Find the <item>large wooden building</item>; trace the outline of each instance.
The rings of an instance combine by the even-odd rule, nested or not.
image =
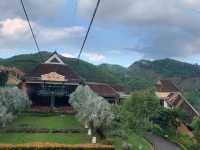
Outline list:
[[[95,92],[106,99],[110,102],[113,103],[118,101],[119,97],[118,93],[112,88],[108,85],[107,84],[93,83],[88,83],[81,79],[80,75],[76,72],[68,65],[64,63],[61,56],[54,52],[45,62],[38,65],[30,74],[26,75],[24,85],[24,90],[30,98],[32,101],[33,105],[40,106],[57,106],[55,107],[64,106],[68,106],[69,104],[68,102],[70,94],[75,91],[76,87],[82,84],[87,85]]]

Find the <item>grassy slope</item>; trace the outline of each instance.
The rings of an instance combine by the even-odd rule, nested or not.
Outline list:
[[[90,143],[90,138],[85,134],[87,133],[72,133],[64,134],[40,133],[41,134],[33,133],[34,134],[26,133],[0,133],[0,143],[17,144],[27,143],[38,142],[49,142],[71,144]],[[48,128],[50,129],[55,128],[53,129],[60,128],[79,128],[80,124],[73,115],[41,115],[29,113],[21,115],[11,123],[7,126],[12,128],[19,127],[23,127],[42,128]],[[132,144],[135,150],[139,150],[139,146],[143,146],[143,150],[150,150],[150,144],[143,138],[133,133],[129,135],[129,140],[128,142]],[[121,150],[121,145],[123,142],[121,139],[117,138],[115,140],[114,138],[114,143],[117,149],[117,150]],[[98,143],[99,139],[97,139]]]
[[[22,127],[39,128],[47,128],[51,129],[62,128],[80,128],[80,124],[77,120],[73,115],[53,115],[47,116],[42,115],[38,116],[34,114],[23,114],[7,126],[11,128],[18,127]]]
[[[89,143],[89,137],[85,134],[87,133],[71,133],[63,134],[57,133],[59,134],[43,133],[45,134],[38,133],[40,134],[32,133],[34,134],[28,133],[0,133],[0,143],[13,143],[13,144],[17,143],[21,143],[42,142],[50,142],[63,143],[72,144]],[[56,129],[61,128],[80,128],[80,124],[75,117],[76,116],[70,115],[40,115],[28,113],[29,114],[23,114],[21,115],[11,123],[7,126],[13,128],[17,127],[17,128],[21,127],[42,128],[47,128],[52,129],[52,128]]]
[[[87,135],[82,133],[77,133],[59,134],[50,134],[52,133],[46,134],[39,134],[33,133],[35,134],[21,133],[0,133],[0,143],[9,144],[21,144],[25,143],[40,142],[50,142],[57,143],[74,144],[79,144],[88,143],[89,141],[89,139]]]

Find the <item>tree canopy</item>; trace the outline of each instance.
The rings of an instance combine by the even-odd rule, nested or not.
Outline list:
[[[69,101],[70,103],[77,112],[77,116],[79,120],[83,123],[87,123],[89,124],[91,128],[96,128],[94,129],[105,127],[103,126],[107,126],[110,124],[114,117],[113,113],[111,111],[111,106],[104,98],[99,96],[91,90],[88,86],[85,86],[79,85],[75,92],[70,95],[70,99]]]
[[[15,88],[0,88],[0,126],[5,126],[8,121],[11,121],[16,114],[25,110],[25,109],[29,108],[30,104],[28,97],[23,96],[18,88],[14,87]]]
[[[151,127],[151,122],[150,118],[157,114],[160,108],[160,104],[158,99],[155,95],[151,94],[154,92],[147,90],[143,90],[145,91],[138,91],[133,93],[124,103],[121,107],[122,108],[118,108],[118,118],[117,116],[118,121],[116,122],[121,122],[123,128],[131,129],[137,132],[145,132],[145,130]]]
[[[195,136],[195,138],[197,141],[200,148],[200,117],[197,117],[196,119],[195,117],[192,123],[192,126],[194,130],[193,132]]]

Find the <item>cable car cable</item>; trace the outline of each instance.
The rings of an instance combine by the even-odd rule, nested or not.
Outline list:
[[[86,35],[84,39],[83,43],[78,56],[78,62],[79,62],[81,55],[83,51],[83,49],[87,40],[87,38],[93,23],[95,17],[100,3],[100,0],[98,0],[94,11],[92,17],[91,21],[90,22],[88,29],[86,33]]]
[[[35,35],[33,29],[29,18],[24,4],[23,1],[24,0],[20,0],[21,5],[23,9],[25,16],[29,26],[32,36],[34,40],[34,42],[36,46],[40,59],[41,62],[43,62],[43,59],[40,51],[39,44],[38,43]]]

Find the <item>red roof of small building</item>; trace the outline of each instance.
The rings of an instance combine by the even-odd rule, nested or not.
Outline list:
[[[110,98],[119,98],[119,94],[114,90],[116,89],[114,89],[110,86],[108,84],[102,83],[91,82],[87,82],[86,85],[87,85],[96,93],[100,96]]]

